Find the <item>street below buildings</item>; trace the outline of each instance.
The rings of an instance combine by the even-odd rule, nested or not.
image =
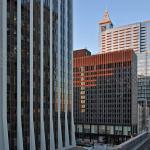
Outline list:
[[[149,139],[139,148],[136,150],[150,150],[150,136],[149,134]]]

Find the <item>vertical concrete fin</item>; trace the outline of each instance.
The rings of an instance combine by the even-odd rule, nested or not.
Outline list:
[[[43,108],[44,104],[43,106],[44,102],[44,80],[43,82],[44,78],[43,79],[44,71],[44,62],[43,58],[44,48],[44,30],[43,32],[44,28],[44,10],[43,12],[44,3],[43,5],[44,1],[42,0],[41,0],[40,7],[40,15],[41,13],[40,18],[41,19],[40,26],[40,33],[41,31],[40,35],[41,33],[40,40],[40,47],[41,45],[40,54],[40,68],[41,74],[40,79],[41,77],[40,82],[40,96],[41,100],[40,105],[41,110],[40,115],[40,123],[41,121],[40,125],[41,141],[41,150],[46,150],[45,134],[44,125],[44,106]]]
[[[30,0],[30,150],[35,150],[35,139],[34,128],[33,113],[33,0]]]
[[[58,0],[58,149],[61,150],[63,146],[62,143],[62,138],[61,123],[61,61],[60,63],[61,59],[61,44],[60,42],[61,34],[60,30],[61,26],[61,0]]]
[[[23,141],[22,128],[21,113],[21,0],[18,0],[17,3],[17,150],[23,150]]]
[[[1,0],[0,3],[0,37],[0,96],[1,94],[0,99],[0,145],[1,149],[5,150],[9,150],[8,132],[7,115],[7,1],[5,0]]]
[[[53,33],[53,0],[50,0],[50,150],[56,149],[55,148],[54,135],[53,120],[53,105],[52,107],[53,101],[52,103],[53,97],[53,44],[52,46],[53,40],[53,35],[52,37]]]
[[[69,138],[68,123],[68,116],[67,118],[68,114],[68,56],[67,58],[68,54],[68,0],[65,0],[65,57],[66,55],[65,60],[65,147],[68,148],[69,146]]]

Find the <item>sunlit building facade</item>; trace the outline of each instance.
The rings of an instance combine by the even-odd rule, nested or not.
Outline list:
[[[73,92],[72,85],[72,23],[73,19],[72,12],[73,4],[72,0],[0,0],[0,78],[0,149],[5,150],[53,150],[58,149],[60,150],[69,148],[75,145],[73,113],[72,92]]]
[[[147,21],[136,23],[131,24],[118,27],[114,27],[112,22],[109,16],[109,14],[108,10],[106,10],[102,19],[99,23],[99,44],[100,50],[103,54],[104,53],[112,51],[122,50],[131,48],[132,49],[137,53],[138,52],[143,52],[149,50],[150,50],[150,21]]]
[[[136,55],[133,50],[123,50],[100,54],[92,55],[87,49],[83,49],[74,51],[74,116],[75,122],[76,138],[79,140],[95,140],[99,142],[103,142],[107,143],[118,144],[128,139],[132,136],[137,134],[137,71],[137,59]]]

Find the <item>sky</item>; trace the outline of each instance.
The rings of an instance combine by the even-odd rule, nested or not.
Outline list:
[[[74,50],[83,48],[87,48],[89,50],[94,54],[99,52],[98,41],[99,26],[98,23],[102,18],[105,9],[107,8],[109,12],[110,17],[115,27],[123,25],[125,25],[146,20],[150,20],[150,0],[73,0],[74,2],[74,26],[73,24],[74,32]]]

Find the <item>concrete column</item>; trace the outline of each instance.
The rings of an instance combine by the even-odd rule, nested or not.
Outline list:
[[[17,0],[17,150],[23,150],[23,143],[22,128],[21,113],[21,0]]]
[[[43,52],[44,54],[44,43],[43,45],[44,41],[44,15],[43,6],[44,8],[43,2],[44,4],[43,0],[41,0],[40,5],[40,15],[41,13],[40,18],[41,18],[40,27],[40,33],[41,31],[40,36],[41,34],[40,39],[40,49],[41,47],[40,52],[40,72],[41,70],[40,75],[40,101],[41,99],[40,106],[40,131],[41,141],[40,139],[41,143],[41,150],[46,150],[45,134],[44,125],[44,110],[43,106],[44,100],[44,77],[43,79],[44,71],[44,60],[43,56],[44,58]]]

